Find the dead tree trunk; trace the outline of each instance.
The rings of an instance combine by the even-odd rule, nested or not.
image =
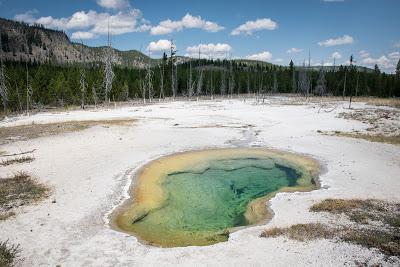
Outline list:
[[[0,39],[0,97],[1,95],[4,111],[5,114],[7,112],[8,96],[7,81],[7,76],[5,72],[5,67],[3,62],[3,58],[2,51],[3,51],[2,47],[1,38]],[[0,35],[1,37],[1,33],[0,31]]]

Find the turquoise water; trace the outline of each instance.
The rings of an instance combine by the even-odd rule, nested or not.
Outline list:
[[[253,200],[267,195],[284,187],[295,186],[297,180],[301,175],[294,169],[279,161],[267,158],[237,158],[233,159],[217,160],[200,167],[194,166],[193,170],[185,170],[167,174],[161,185],[168,197],[161,208],[151,211],[140,220],[133,223],[132,230],[141,234],[152,242],[160,243],[173,241],[179,245],[191,245],[197,239],[207,242],[219,241],[228,237],[221,234],[225,229],[249,224],[244,215],[249,203]]]

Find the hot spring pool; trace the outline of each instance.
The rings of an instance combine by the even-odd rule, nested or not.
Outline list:
[[[131,188],[132,198],[119,208],[114,217],[114,225],[117,229],[133,234],[143,241],[158,246],[166,247],[200,245],[208,245],[228,240],[229,232],[241,227],[265,222],[271,215],[266,206],[266,201],[278,191],[304,191],[316,188],[315,179],[319,171],[319,164],[310,158],[294,154],[262,149],[219,149],[212,150],[187,152],[164,157],[154,161],[145,166],[139,173],[136,182]]]

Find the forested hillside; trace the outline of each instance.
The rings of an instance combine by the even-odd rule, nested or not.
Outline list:
[[[9,20],[0,18],[0,26],[1,40],[3,51],[3,59],[14,61],[27,61],[33,63],[60,64],[66,64],[88,62],[95,64],[103,61],[104,51],[106,47],[90,47],[77,43],[72,43],[64,32],[45,28],[39,24],[30,25],[26,23]],[[115,60],[115,64],[127,67],[143,67],[145,62],[150,60],[147,56],[135,50],[125,51],[121,51],[113,49],[113,56]],[[154,63],[154,59],[150,62]]]

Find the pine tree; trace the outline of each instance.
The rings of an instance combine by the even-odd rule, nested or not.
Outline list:
[[[290,74],[292,78],[292,86],[291,84],[292,93],[295,93],[297,89],[296,82],[296,76],[295,72],[294,65],[293,61],[291,60],[289,64],[289,68]]]
[[[278,92],[278,87],[277,76],[276,71],[274,71],[273,78],[273,84],[272,91],[274,94]]]

